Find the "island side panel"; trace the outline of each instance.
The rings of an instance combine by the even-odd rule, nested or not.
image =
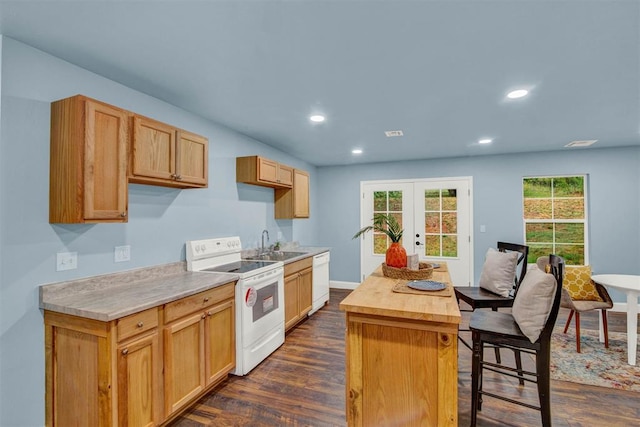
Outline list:
[[[457,325],[439,324],[356,314],[347,312],[347,418],[349,426],[364,426],[400,424],[410,426],[457,426]]]

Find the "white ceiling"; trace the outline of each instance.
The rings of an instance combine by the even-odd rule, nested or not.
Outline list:
[[[568,149],[563,146],[573,140],[598,139],[593,148],[640,145],[640,2],[633,0],[445,0],[414,0],[164,1],[0,1],[0,33],[8,36],[135,89],[217,122],[317,166]],[[519,86],[530,89],[530,97],[508,102],[504,94]],[[326,123],[311,125],[307,116],[318,111],[327,115]],[[385,138],[385,130],[403,130],[404,138]],[[480,146],[477,141],[484,137],[494,138],[493,144]],[[363,148],[363,155],[352,156],[352,148]]]

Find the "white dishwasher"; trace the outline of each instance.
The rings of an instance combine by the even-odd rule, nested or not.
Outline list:
[[[325,252],[314,256],[313,261],[312,289],[313,307],[309,314],[310,315],[322,308],[329,299],[329,272],[330,252]]]

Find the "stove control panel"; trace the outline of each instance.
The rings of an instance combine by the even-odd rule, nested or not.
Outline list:
[[[241,251],[241,244],[239,236],[231,237],[211,239],[186,241],[186,253],[187,261],[197,260],[225,255],[225,254],[238,253]]]

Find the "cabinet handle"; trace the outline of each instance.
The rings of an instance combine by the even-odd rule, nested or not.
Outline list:
[[[128,353],[128,348],[126,348],[122,350],[122,355],[127,355]]]
[[[211,298],[207,297],[203,299],[205,300],[204,301],[205,303],[209,301],[210,299]]]
[[[213,312],[212,311],[208,311],[207,314],[210,318],[213,314]]]
[[[141,321],[137,323],[137,327],[140,328],[144,327],[142,326],[144,325],[142,321]]]
[[[181,175],[176,175],[175,179],[178,180],[182,180],[182,179]]]
[[[201,319],[205,319],[206,317],[206,313],[203,313],[201,317]]]
[[[124,218],[125,216],[126,218],[127,214],[126,212],[122,212],[120,216]]]

